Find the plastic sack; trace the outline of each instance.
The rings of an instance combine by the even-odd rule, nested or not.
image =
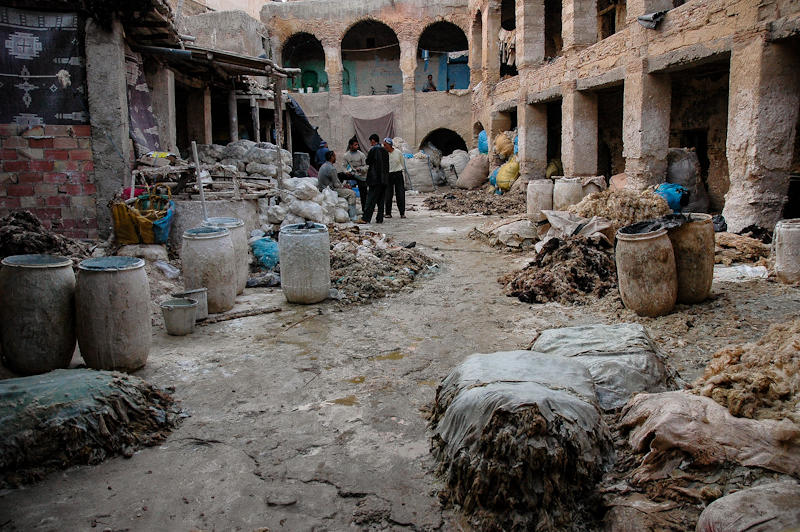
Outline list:
[[[554,176],[564,176],[563,166],[560,159],[551,159],[546,168],[546,178],[550,179]]]
[[[500,155],[505,158],[513,156],[514,152],[514,146],[512,141],[506,134],[502,133],[497,136],[495,140],[495,151]]]
[[[512,185],[519,175],[519,164],[516,158],[512,156],[511,160],[500,167],[496,179],[497,186],[500,190],[507,191],[511,188]]]
[[[472,189],[477,188],[486,183],[488,179],[489,167],[488,156],[481,154],[470,160],[463,172],[461,172],[456,183],[456,187],[466,189]]]
[[[480,153],[484,154],[488,154],[488,136],[486,131],[482,130],[478,136],[478,149]]]
[[[501,167],[497,167],[491,174],[489,178],[489,184],[493,187],[497,187],[497,176],[499,172],[500,168]]]
[[[513,150],[513,154],[517,156],[519,148],[518,143],[518,135],[515,135],[513,142],[513,146],[514,146]]]
[[[664,183],[655,188],[655,193],[664,198],[674,213],[680,213],[682,208],[682,204],[688,200],[689,192],[684,186],[671,183]]]
[[[171,200],[165,200],[165,197],[155,196],[151,199],[147,193],[138,197],[136,201],[130,205],[123,202],[118,202],[111,206],[113,224],[117,242],[122,245],[137,244],[164,244],[168,239],[175,211],[175,203]],[[167,201],[165,206],[162,201]]]
[[[251,247],[254,255],[259,263],[266,268],[272,270],[279,262],[279,247],[276,241],[268,237],[264,237],[258,239],[251,243]]]

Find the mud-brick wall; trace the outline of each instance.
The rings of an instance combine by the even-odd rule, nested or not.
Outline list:
[[[97,238],[96,188],[92,178],[94,167],[92,156],[91,125],[47,125],[21,131],[16,124],[1,124],[0,129],[0,158],[2,165],[0,176],[0,216],[4,216],[15,210],[29,210],[39,218],[46,227],[72,238]]]

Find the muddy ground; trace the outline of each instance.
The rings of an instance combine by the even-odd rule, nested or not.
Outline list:
[[[526,348],[542,329],[579,324],[635,321],[645,324],[687,382],[696,379],[717,348],[758,338],[774,322],[786,321],[798,313],[800,290],[760,279],[743,283],[715,283],[711,300],[656,319],[640,318],[623,309],[615,294],[584,306],[531,305],[503,295],[497,277],[528,262],[529,255],[504,253],[466,236],[474,226],[487,221],[487,216],[458,216],[425,209],[422,195],[408,197],[416,207],[405,220],[395,218],[371,227],[408,242],[437,261],[440,271],[399,293],[370,304],[345,307],[332,302],[311,306],[287,305],[278,289],[249,289],[239,298],[237,308],[279,306],[282,311],[203,326],[189,337],[171,337],[157,327],[148,366],[135,374],[159,386],[175,386],[175,396],[191,415],[161,446],[143,449],[130,458],[114,458],[96,466],[78,467],[55,473],[36,485],[0,493],[0,530],[342,530],[346,529],[469,530],[465,517],[440,507],[424,412],[432,403],[437,385],[453,366],[471,353]]]

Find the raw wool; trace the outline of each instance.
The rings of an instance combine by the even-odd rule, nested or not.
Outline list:
[[[746,236],[733,233],[723,232],[715,233],[715,263],[729,266],[734,263],[756,263],[757,265],[768,266],[767,261],[770,255],[770,246],[757,239]]]
[[[432,450],[439,463],[439,472],[447,486],[439,495],[445,502],[459,504],[462,510],[472,517],[471,524],[481,530],[539,530],[590,529],[584,504],[587,495],[610,461],[613,452],[610,434],[597,406],[590,375],[582,365],[571,359],[526,351],[472,355],[451,371],[438,388],[431,418]]]
[[[633,223],[650,219],[658,218],[673,213],[665,199],[651,191],[635,191],[626,189],[620,190],[607,189],[601,192],[591,194],[584,198],[577,204],[569,207],[568,211],[586,218],[597,216],[604,218],[610,221],[615,232],[620,228]]]
[[[429,142],[422,148],[422,152],[424,152],[429,157],[431,165],[434,167],[440,167],[442,159],[442,153],[439,149]]]
[[[627,434],[628,443],[635,454],[642,455],[641,463],[631,475],[633,484],[666,477],[682,462],[696,467],[734,463],[750,467],[759,467],[795,476],[800,475],[800,427],[789,420],[776,421],[771,419],[757,420],[734,417],[723,407],[709,398],[695,395],[687,391],[674,391],[652,394],[644,393],[635,395],[624,408],[619,424],[620,430]]]
[[[465,190],[453,189],[444,194],[431,196],[424,199],[424,207],[433,210],[440,210],[454,214],[467,214],[478,213],[486,215],[500,214],[504,215],[509,214],[513,215],[526,213],[526,194],[510,192],[506,194],[500,195],[489,193],[484,190]]]
[[[449,155],[442,158],[441,165],[448,185],[452,187],[455,186],[457,181],[467,166],[470,160],[468,153],[462,150],[455,150]]]
[[[506,132],[499,134],[495,140],[495,151],[501,156],[506,159],[512,156],[514,148],[513,141],[513,132]],[[511,133],[511,139],[507,133]]]
[[[415,249],[408,249],[383,234],[360,230],[357,226],[344,229],[330,228],[331,250],[331,286],[339,291],[341,303],[346,304],[364,302],[383,297],[399,291],[411,283],[420,275],[435,272],[436,266],[432,259]]]
[[[550,239],[529,265],[521,270],[504,275],[497,280],[503,285],[503,293],[526,303],[544,303],[555,301],[564,304],[585,304],[602,297],[617,287],[615,262],[612,255],[604,247],[599,238],[589,239],[582,237],[569,237],[564,239],[558,238]]]
[[[734,416],[756,419],[789,419],[800,426],[800,319],[772,326],[758,342],[728,347],[715,353],[703,376],[692,384],[692,392],[712,399],[726,408]]]
[[[131,456],[137,448],[159,444],[180,422],[180,412],[170,395],[137,377],[114,372],[79,369],[56,370],[43,375],[0,381],[0,430],[0,487],[8,488],[38,480],[51,471],[79,464],[95,464],[115,455]]]
[[[88,245],[47,230],[35,215],[28,211],[16,211],[0,219],[0,259],[13,255],[34,254],[49,254],[70,257],[76,263],[90,255]]]
[[[317,178],[291,178],[283,181],[283,188],[296,198],[302,200],[314,200],[320,193],[317,187]]]
[[[289,212],[304,220],[310,220],[319,223],[323,223],[324,219],[324,211],[321,204],[310,200],[305,200],[295,199],[289,202],[288,207]]]

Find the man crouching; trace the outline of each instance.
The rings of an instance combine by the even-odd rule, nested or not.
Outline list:
[[[336,159],[336,153],[332,150],[325,153],[325,163],[319,168],[318,183],[317,188],[321,191],[328,187],[335,191],[339,197],[346,199],[348,203],[348,214],[351,221],[357,220],[356,206],[356,196],[354,191],[349,188],[345,187],[339,179],[335,165]]]

